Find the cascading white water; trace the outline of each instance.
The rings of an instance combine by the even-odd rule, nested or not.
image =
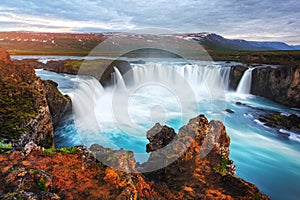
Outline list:
[[[230,89],[229,88],[230,78],[231,67],[225,67],[219,66],[219,68],[218,68],[220,73],[223,80],[223,83],[226,90]]]
[[[123,90],[121,89],[126,89],[126,86],[121,73],[120,72],[117,67],[114,67],[114,71],[115,71],[113,78],[114,76],[114,84],[117,88]]]
[[[230,72],[231,67],[222,67],[218,65],[205,66],[193,65],[170,65],[154,63],[149,63],[141,65],[133,65],[133,77],[126,76],[125,80],[126,84],[137,84],[141,81],[159,81],[164,79],[170,82],[179,86],[181,83],[176,80],[176,76],[173,75],[176,73],[189,83],[189,85],[195,89],[195,91],[200,91],[202,92],[206,90],[220,91],[224,91],[224,89],[228,89]]]
[[[252,81],[252,74],[253,68],[250,68],[246,70],[243,75],[238,85],[237,89],[237,93],[244,94],[250,94]]]
[[[99,82],[99,81],[94,78],[90,77],[80,77],[82,78],[77,78],[75,81],[77,86],[74,91],[72,95],[72,102],[75,114],[77,118],[76,122],[78,127],[87,130],[93,131],[97,131],[98,127],[96,126],[97,122],[92,120],[95,118],[93,117],[95,105],[97,99],[101,98],[102,94],[103,94],[104,90],[102,86]],[[85,106],[88,105],[90,106]]]
[[[179,64],[173,63],[147,63],[145,64],[132,64],[132,72],[122,75],[118,69],[114,67],[115,72],[112,74],[114,82],[113,87],[108,87],[103,91],[101,84],[95,79],[79,81],[78,87],[75,90],[73,98],[76,124],[79,128],[78,134],[84,139],[87,146],[96,143],[104,145],[113,148],[108,142],[103,142],[105,137],[107,141],[111,137],[124,137],[124,134],[130,134],[130,137],[145,137],[145,132],[152,127],[154,122],[160,122],[164,124],[170,123],[174,120],[178,121],[177,125],[180,126],[182,120],[187,120],[197,114],[200,107],[205,105],[201,102],[207,102],[205,110],[215,111],[217,106],[212,107],[210,102],[216,99],[224,98],[225,89],[228,87],[230,68],[224,69],[218,65]],[[225,109],[220,108],[215,113],[220,112]],[[221,113],[219,119],[222,120],[222,115]],[[112,143],[118,141],[112,139]],[[97,138],[93,133],[98,134]]]

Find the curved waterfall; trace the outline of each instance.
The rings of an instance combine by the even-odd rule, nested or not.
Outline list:
[[[214,64],[210,65],[184,64],[166,63],[148,63],[144,64],[132,64],[132,70],[128,73],[122,75],[115,66],[112,74],[113,86],[103,89],[99,81],[94,78],[79,80],[73,96],[75,119],[78,129],[78,133],[87,146],[91,144],[98,143],[103,144],[103,134],[107,133],[106,138],[113,137],[112,133],[125,135],[129,134],[133,137],[144,137],[144,133],[153,126],[153,123],[158,122],[171,125],[176,120],[178,126],[182,125],[181,120],[186,120],[194,116],[198,113],[200,108],[210,111],[214,114],[220,112],[220,120],[222,120],[224,106],[221,102],[216,105],[210,104],[214,99],[225,99],[225,90],[228,86],[229,82],[230,67],[222,67]],[[95,137],[94,133],[100,135]]]
[[[251,90],[252,78],[252,72],[254,68],[250,68],[246,70],[243,75],[238,85],[237,89],[237,93],[244,94],[250,94]]]

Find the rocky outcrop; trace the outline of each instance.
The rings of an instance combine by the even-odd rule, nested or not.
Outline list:
[[[79,69],[81,64],[82,64],[83,60],[72,60],[69,59],[65,60],[52,60],[48,61],[44,67],[45,70],[52,71],[58,73],[62,73],[76,75]]]
[[[251,94],[258,95],[267,98],[279,103],[287,106],[292,107],[300,108],[300,67],[279,67],[275,68],[267,67],[265,68],[257,68],[253,70],[252,79],[252,85]]]
[[[4,65],[7,64],[12,64],[12,62],[9,55],[4,49],[0,47],[0,64]]]
[[[264,125],[269,127],[276,128],[279,130],[282,129],[290,131],[296,133],[300,134],[300,117],[294,114],[284,115],[280,113],[277,112],[273,112],[273,113],[262,115],[259,116],[259,121],[261,121]]]
[[[121,60],[113,60],[115,61],[102,59],[92,60],[72,60],[68,59],[66,60],[52,61],[48,61],[45,66],[44,69],[55,72],[59,73],[63,73],[76,75],[78,74],[83,75],[87,75],[95,77],[98,80],[100,80],[101,84],[105,86],[111,84],[111,79],[112,81],[111,75],[114,71],[114,67],[117,67],[119,71],[123,74],[127,73],[131,68],[129,62]]]
[[[47,200],[60,199],[135,199],[164,199],[156,193],[153,188],[153,183],[146,182],[142,175],[137,173],[132,174],[121,171],[98,162],[90,151],[85,147],[62,148],[57,150],[43,149],[37,147],[30,150],[32,151],[27,156],[24,151],[17,151],[10,154],[0,154],[0,184],[0,199],[43,199]],[[121,161],[127,161],[134,164],[134,159],[130,156],[120,156]],[[123,155],[123,151],[115,151],[116,155]],[[94,146],[94,148],[101,151],[101,147]]]
[[[45,87],[47,103],[49,107],[52,119],[53,126],[56,127],[57,125],[64,116],[64,115],[72,110],[72,104],[71,99],[70,97],[66,95],[62,95],[58,89],[58,87],[57,89],[58,84],[50,80],[45,80],[47,81],[43,81],[44,87]]]
[[[153,128],[148,131],[147,132],[147,139],[148,139],[150,143],[146,145],[146,152],[148,153],[152,151],[155,151],[162,148],[166,146],[173,140],[176,135],[175,130],[166,126],[161,126],[158,122]]]
[[[180,129],[175,139],[160,151],[158,150],[151,152],[150,156],[147,162],[138,167],[139,171],[146,171],[145,176],[147,181],[153,181],[155,191],[166,199],[253,199],[258,196],[261,199],[269,199],[264,195],[253,185],[235,176],[235,166],[229,158],[229,150],[230,138],[226,133],[224,125],[218,121],[214,121],[208,122],[204,115],[199,116],[190,120],[188,124]],[[151,131],[158,130],[156,135],[165,134],[166,127],[157,129],[158,125]],[[170,163],[159,169],[152,172],[153,167],[162,165],[160,163]],[[159,146],[163,141],[157,141]]]
[[[235,176],[235,168],[233,162],[228,158],[230,139],[226,133],[225,128],[221,122],[217,121],[208,122],[205,116],[201,115],[190,120],[188,124],[180,129],[178,134],[174,138],[173,129],[158,124],[148,132],[153,143],[161,144],[157,136],[156,140],[152,140],[153,134],[170,136],[173,140],[165,146],[155,145],[161,147],[151,152],[149,160],[145,163],[136,168],[133,151],[114,150],[95,144],[89,149],[82,147],[63,148],[54,150],[50,149],[45,150],[32,143],[27,145],[23,151],[15,151],[9,154],[0,154],[0,182],[0,198],[9,199],[19,198],[28,199],[124,199],[231,199],[269,199],[253,185]],[[176,157],[173,163],[162,168],[146,173],[139,173],[141,168],[145,168],[152,163],[165,161],[172,157]],[[166,154],[154,155],[157,151],[167,148]]]
[[[0,140],[13,143],[14,147],[22,147],[27,143],[31,141],[45,147],[51,147],[53,144],[53,129],[51,117],[45,94],[44,86],[40,78],[36,77],[34,70],[31,66],[26,65],[22,66],[16,66],[9,60],[7,60],[8,54],[0,57],[4,58],[0,64]]]
[[[45,64],[41,62],[40,62],[36,59],[25,59],[21,60],[14,60],[14,64],[18,66],[21,66],[28,65],[34,68],[35,69],[43,69],[45,68]]]

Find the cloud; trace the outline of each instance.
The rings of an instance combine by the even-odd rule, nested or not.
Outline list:
[[[25,28],[29,30],[39,28],[46,30],[51,29],[74,31],[129,31],[135,28],[156,27],[169,29],[179,32],[200,32],[204,31],[213,32],[220,34],[226,37],[242,37],[243,39],[260,40],[279,40],[291,43],[300,43],[299,39],[300,31],[300,1],[296,0],[288,0],[284,1],[274,0],[249,0],[245,1],[235,0],[158,0],[154,1],[142,0],[88,0],[84,1],[80,0],[63,0],[59,1],[47,0],[42,1],[38,0],[2,0],[0,7],[0,30],[11,29],[20,30]],[[14,26],[9,26],[7,22],[11,22]]]

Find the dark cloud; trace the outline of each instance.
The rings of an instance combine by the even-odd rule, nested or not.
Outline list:
[[[1,0],[0,11],[0,30],[7,30],[34,29],[46,30],[71,31],[129,31],[136,28],[155,27],[170,29],[179,32],[201,32],[203,31],[214,32],[230,38],[241,38],[255,40],[279,40],[295,44],[296,43],[300,44],[300,11],[300,1],[296,0],[287,0],[283,1],[275,0],[250,0],[246,1],[236,0],[187,0],[157,0],[153,1],[145,0],[88,0],[84,1],[80,0],[63,0],[59,1],[51,0]],[[51,20],[58,23],[49,23]],[[13,25],[8,25],[10,21]]]

